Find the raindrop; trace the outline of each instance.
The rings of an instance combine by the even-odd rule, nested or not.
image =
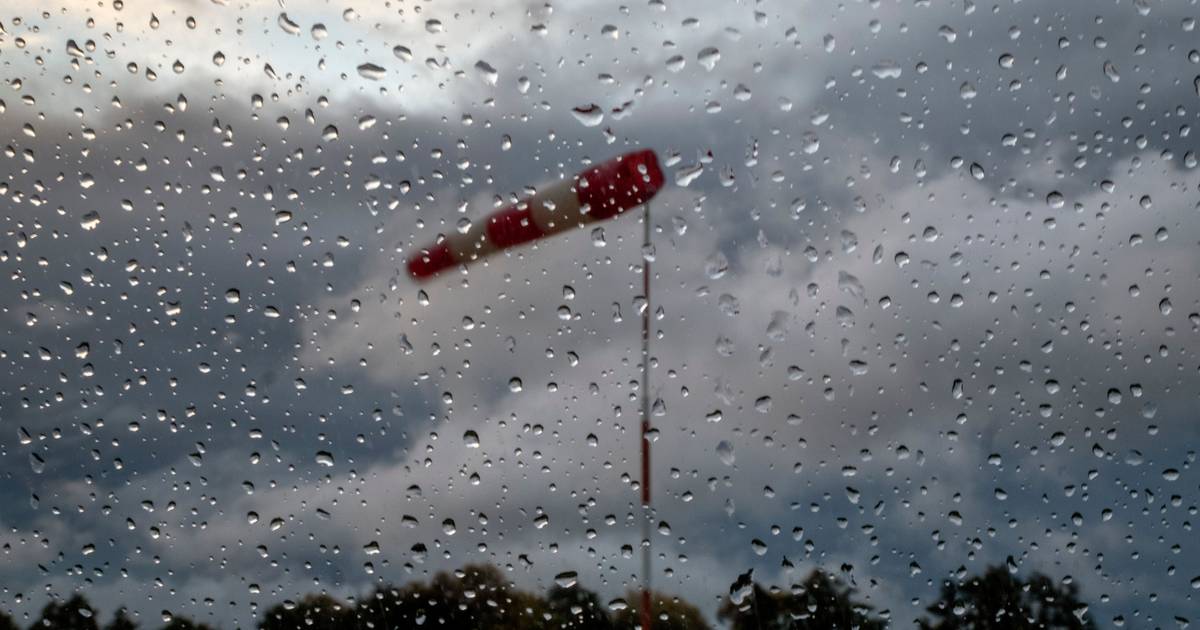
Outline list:
[[[884,60],[879,62],[872,67],[872,72],[878,79],[896,79],[900,78],[902,74],[902,70],[899,64],[891,60]]]
[[[715,280],[724,276],[729,271],[729,263],[727,258],[721,251],[717,251],[708,257],[705,262],[704,268],[706,276],[711,280]]]
[[[686,187],[703,173],[703,164],[698,163],[694,165],[682,168],[676,172],[675,177],[676,184],[682,187]]]
[[[381,80],[386,77],[387,71],[386,69],[373,63],[362,63],[357,68],[358,74],[364,78],[371,80]]]
[[[88,231],[96,229],[100,223],[100,216],[99,212],[92,210],[83,215],[80,220],[80,225],[83,229]]]
[[[485,61],[480,60],[476,62],[474,67],[483,81],[489,85],[495,86],[498,82],[499,74],[497,70]]]
[[[589,104],[572,108],[572,113],[577,120],[586,127],[594,127],[599,125],[603,121],[604,115],[604,110],[594,103]]]
[[[278,19],[278,24],[282,30],[291,35],[298,35],[301,29],[299,25],[291,20],[285,12],[279,14]]]
[[[1116,83],[1120,81],[1120,76],[1116,67],[1111,61],[1105,61],[1103,65],[1103,72],[1108,77],[1111,82]]]
[[[573,571],[565,571],[557,574],[554,578],[555,584],[561,588],[571,588],[577,584],[578,576],[577,572]]]
[[[716,448],[716,452],[721,462],[727,466],[732,466],[735,461],[735,456],[733,446],[727,441],[723,440],[718,443]]]

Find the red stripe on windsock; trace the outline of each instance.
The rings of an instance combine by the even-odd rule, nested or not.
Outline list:
[[[447,243],[443,242],[420,252],[409,259],[407,263],[407,269],[410,275],[415,278],[426,278],[446,269],[455,266],[457,262]]]
[[[647,149],[627,154],[588,169],[575,178],[573,187],[579,205],[588,207],[587,221],[608,219],[647,202],[663,187],[664,178],[653,150]],[[532,219],[530,206],[537,201],[535,197],[518,206],[510,206],[487,217],[484,222],[482,235],[468,233],[471,240],[485,236],[491,245],[478,252],[479,256],[486,256],[493,252],[530,242],[546,236],[548,230],[555,233],[562,227],[540,226]],[[468,263],[472,260],[458,260],[446,241],[419,252],[407,261],[408,272],[414,278],[422,280],[461,263]]]
[[[580,175],[576,187],[579,202],[590,207],[590,214],[597,219],[607,219],[646,202],[663,186],[664,178],[653,150],[647,149],[631,153],[591,168]]]
[[[498,248],[502,249],[532,241],[545,236],[545,232],[533,222],[529,208],[508,207],[497,212],[488,218],[486,226],[486,233],[489,240]]]

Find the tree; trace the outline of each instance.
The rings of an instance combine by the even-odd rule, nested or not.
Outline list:
[[[682,599],[656,591],[651,591],[651,606],[653,630],[709,630],[710,628],[703,615],[697,607]],[[623,599],[629,604],[614,615],[613,627],[619,630],[630,630],[640,626],[640,617],[641,595],[640,591],[627,591]]]
[[[39,619],[31,626],[31,630],[51,629],[56,630],[98,630],[95,611],[84,597],[79,594],[74,594],[66,602],[52,601],[48,602],[43,608]]]
[[[414,582],[400,588],[385,586],[378,588],[360,603],[358,609],[358,622],[373,624],[375,628],[403,628],[421,625],[448,630],[475,628],[491,628],[499,630],[531,630],[545,628],[548,615],[543,598],[516,589],[506,581],[498,569],[489,565],[469,565],[450,574],[439,571],[428,584]]]
[[[212,627],[202,623],[197,622],[185,617],[175,616],[161,628],[164,630],[213,630]]]
[[[1086,606],[1078,599],[1078,587],[1072,583],[1057,585],[1047,576],[1036,572],[1025,582],[1013,575],[1003,565],[988,568],[982,576],[970,576],[961,584],[949,581],[943,583],[939,600],[927,608],[934,620],[920,620],[921,630],[1094,630],[1095,624],[1089,619],[1082,619]]]
[[[15,622],[10,615],[0,610],[0,630],[20,630],[19,626]]]
[[[726,599],[718,612],[718,618],[731,623],[732,630],[816,630],[820,629],[839,630],[882,630],[886,623],[872,615],[870,606],[853,600],[854,590],[819,570],[814,570],[802,584],[794,585],[789,592],[774,588],[768,590],[755,582],[749,592],[743,598],[731,597]]]
[[[305,595],[295,606],[278,604],[267,610],[258,625],[259,630],[337,630],[356,627],[354,609],[327,594],[313,595]]]
[[[596,593],[576,585],[572,587],[564,588],[556,585],[546,595],[546,607],[550,615],[549,627],[576,630],[612,630],[614,625]]]
[[[105,630],[137,630],[137,625],[128,615],[126,609],[123,607],[116,611],[112,620],[105,626]]]

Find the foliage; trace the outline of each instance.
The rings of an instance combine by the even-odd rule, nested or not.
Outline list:
[[[651,591],[651,605],[653,630],[706,630],[710,628],[703,615],[697,607],[682,599],[656,591]],[[629,606],[614,614],[614,627],[620,630],[630,630],[640,626],[641,595],[639,591],[627,591],[623,597]]]
[[[19,630],[19,627],[10,615],[0,611],[0,630]]]
[[[568,588],[555,586],[546,595],[546,607],[550,615],[549,627],[576,630],[610,630],[614,628],[613,622],[597,595],[593,592],[576,585]]]
[[[960,584],[949,581],[943,583],[940,599],[926,609],[934,620],[921,620],[920,627],[924,630],[1091,630],[1096,627],[1090,619],[1082,619],[1086,607],[1079,599],[1077,586],[1072,583],[1057,585],[1047,576],[1035,572],[1027,581],[1022,581],[1002,566],[992,566],[981,576],[971,576]]]
[[[84,597],[79,594],[73,594],[66,602],[52,601],[48,602],[43,608],[39,619],[31,626],[31,630],[51,629],[56,630],[98,630],[95,611]]]
[[[112,620],[105,626],[105,630],[137,630],[138,625],[129,617],[125,608],[121,608],[116,611]]]
[[[498,569],[489,565],[469,565],[453,573],[440,572],[427,584],[418,582],[399,587],[379,587],[358,606],[359,622],[382,628],[412,627],[421,625],[440,628],[492,628],[504,630],[523,630],[543,627],[548,611],[542,598],[516,589],[505,580]]]
[[[453,572],[438,572],[428,582],[416,581],[397,587],[383,584],[353,605],[326,594],[309,594],[297,601],[278,604],[264,611],[257,630],[348,630],[426,627],[448,630],[483,628],[494,630],[632,630],[640,627],[641,595],[635,590],[624,594],[625,605],[612,612],[595,593],[579,585],[551,588],[544,596],[520,590],[492,565],[469,565]],[[1095,630],[1074,583],[1057,583],[1041,573],[1022,581],[1002,566],[993,566],[980,575],[942,584],[939,600],[927,608],[929,617],[919,621],[920,630]],[[742,576],[718,610],[718,618],[735,630],[881,630],[887,625],[867,605],[854,599],[855,591],[821,570],[814,570],[803,582],[785,590],[754,583],[751,572]],[[76,594],[65,601],[50,601],[28,630],[98,630],[97,613],[82,595]],[[662,592],[651,592],[653,630],[710,630],[706,618],[695,605]],[[160,630],[213,630],[210,626],[177,615]],[[138,626],[122,607],[103,630],[137,630]],[[0,611],[0,630],[21,630],[12,618]]]
[[[796,585],[789,592],[778,589],[765,589],[755,582],[751,592],[739,600],[735,597],[727,598],[718,612],[718,618],[731,623],[732,630],[815,630],[819,629],[840,630],[875,630],[884,628],[886,623],[871,614],[871,606],[852,600],[853,590],[821,571],[815,569],[802,584]]]
[[[356,628],[354,609],[328,595],[307,595],[294,605],[278,604],[265,611],[257,627],[261,630],[293,630],[299,628],[310,630],[335,630],[341,628]]]

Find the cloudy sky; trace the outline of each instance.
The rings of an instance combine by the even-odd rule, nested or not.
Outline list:
[[[738,573],[785,588],[819,566],[837,573],[898,627],[911,627],[942,583],[1002,562],[1078,584],[1099,626],[1170,627],[1199,618],[1200,554],[1191,533],[1200,493],[1195,463],[1200,321],[1200,173],[1193,130],[1200,107],[1200,7],[1193,1],[946,1],[549,3],[395,2],[16,2],[0,9],[0,127],[3,131],[3,336],[0,357],[0,610],[32,617],[48,598],[83,591],[108,614],[120,602],[153,627],[164,612],[249,628],[263,607],[321,589],[346,598],[474,561],[498,564],[521,587],[542,590],[569,569],[607,601],[640,584],[638,466],[642,228],[634,215],[508,254],[418,287],[403,274],[404,258],[460,224],[597,162],[642,146],[657,150],[670,184],[653,202],[654,587],[685,597],[712,615]]]

